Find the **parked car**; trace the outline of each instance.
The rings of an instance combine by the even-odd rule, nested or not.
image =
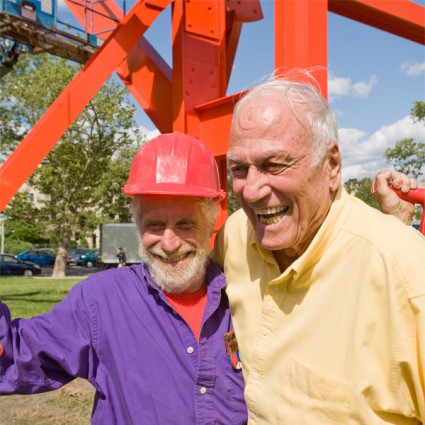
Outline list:
[[[78,261],[82,255],[92,251],[91,249],[76,248],[72,248],[68,253],[67,258],[67,264],[69,265],[78,263]]]
[[[56,257],[52,251],[46,250],[29,250],[21,253],[16,256],[19,260],[20,259],[24,261],[29,261],[37,264],[41,266],[50,266],[54,265]]]
[[[0,275],[19,275],[30,276],[37,275],[41,274],[41,267],[37,264],[21,260],[9,254],[0,254]]]
[[[77,265],[85,266],[90,268],[94,266],[98,265],[102,262],[101,257],[99,251],[91,251],[81,255],[81,256],[77,262]]]

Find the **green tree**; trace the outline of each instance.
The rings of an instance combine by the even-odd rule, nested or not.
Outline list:
[[[40,209],[40,216],[44,218],[44,225],[51,239],[59,246],[53,276],[65,276],[66,253],[75,234],[82,238],[93,231],[101,220],[103,195],[98,189],[108,177],[114,157],[118,156],[121,150],[134,145],[140,145],[140,134],[134,131],[134,106],[130,101],[126,89],[111,78],[88,105],[52,150],[29,180],[29,184],[50,197]],[[0,114],[3,110],[14,111],[0,116],[2,135],[7,136],[4,152],[13,149],[57,97],[79,70],[80,66],[60,58],[45,54],[34,56],[22,55],[14,70],[3,77],[0,96]]]
[[[232,184],[231,172],[232,171],[228,170],[227,175],[227,186],[228,184],[227,192],[228,208],[228,212],[229,216],[239,209],[240,207],[238,202],[234,194]]]
[[[388,148],[384,155],[387,161],[394,166],[395,169],[413,177],[417,178],[424,172],[425,156],[425,142],[416,141],[410,137],[397,142],[394,148]],[[425,102],[416,101],[411,111],[411,117],[414,122],[422,122],[425,126]]]
[[[100,204],[102,205],[102,221],[107,222],[131,222],[131,214],[128,207],[130,198],[122,193],[121,188],[126,184],[133,158],[140,146],[137,143],[135,146],[131,146],[120,150],[112,159],[108,173],[96,189],[99,193]]]
[[[36,208],[33,205],[28,199],[28,192],[18,192],[16,195],[6,208],[4,212],[11,218],[5,221],[5,237],[10,240],[22,241],[30,243],[31,245],[45,243],[47,242],[46,235],[44,231],[44,226],[41,225],[39,218],[40,211]]]
[[[373,197],[372,192],[372,179],[368,178],[364,178],[361,180],[350,180],[344,183],[345,189],[346,187],[347,192],[362,200],[367,204],[371,206],[376,209],[379,209],[379,205],[375,198]]]
[[[425,102],[423,101],[416,101],[411,111],[411,115],[413,119],[414,122],[418,122],[420,121],[425,122]]]

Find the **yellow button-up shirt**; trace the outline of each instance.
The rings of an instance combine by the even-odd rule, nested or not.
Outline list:
[[[253,229],[243,211],[239,211],[230,217],[216,239],[214,258],[222,266],[228,281],[227,290],[246,383],[245,395],[250,424],[286,425],[417,424],[425,419],[425,238],[416,230],[369,207],[340,188],[328,216],[306,252],[281,274],[271,252],[263,250],[257,243]]]

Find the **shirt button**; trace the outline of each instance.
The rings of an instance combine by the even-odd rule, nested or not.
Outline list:
[[[258,380],[258,374],[257,373],[253,373],[251,376],[253,380]]]
[[[204,394],[208,391],[207,390],[205,387],[201,387],[200,389],[200,393],[203,394]]]
[[[192,354],[194,352],[194,348],[192,346],[188,346],[190,347],[187,347],[187,353]]]
[[[254,412],[249,412],[249,417],[252,419],[254,419],[256,415],[255,416]]]
[[[261,331],[263,335],[267,335],[269,334],[269,330],[268,329],[264,327]]]

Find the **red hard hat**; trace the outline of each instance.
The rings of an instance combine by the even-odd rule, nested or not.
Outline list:
[[[150,194],[194,196],[224,199],[226,194],[220,187],[217,164],[213,156],[199,140],[192,136],[180,133],[161,134],[143,145],[134,158],[127,183],[122,189],[123,193],[130,196],[138,194]]]

